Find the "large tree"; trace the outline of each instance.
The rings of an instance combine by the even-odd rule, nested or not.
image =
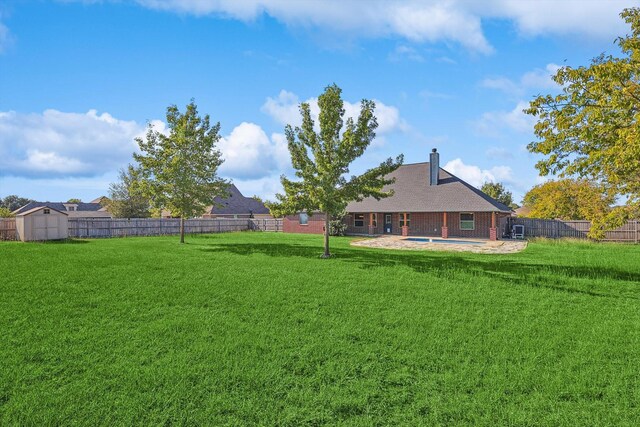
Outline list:
[[[498,201],[509,207],[513,207],[513,197],[511,192],[506,189],[502,183],[496,183],[487,181],[481,186],[481,191]]]
[[[0,207],[0,218],[10,218],[15,216],[12,212],[12,211],[5,207]]]
[[[378,124],[374,115],[375,103],[369,100],[362,100],[360,113],[356,122],[350,117],[343,121],[345,112],[340,88],[334,84],[327,87],[322,95],[318,97],[319,115],[319,133],[315,130],[309,103],[301,103],[300,108],[302,119],[301,127],[286,126],[285,131],[292,162],[298,182],[282,176],[281,181],[284,188],[284,194],[278,194],[276,203],[270,204],[270,208],[276,216],[304,211],[310,214],[320,212],[325,215],[324,250],[323,258],[330,257],[329,240],[331,219],[345,208],[348,202],[371,196],[377,199],[388,197],[391,193],[382,191],[383,186],[394,182],[385,176],[395,170],[402,164],[403,158],[401,154],[394,160],[390,158],[359,176],[346,177],[352,162],[363,154],[375,137],[375,130]]]
[[[168,135],[157,131],[149,124],[146,138],[136,138],[142,154],[134,154],[134,159],[139,163],[141,176],[144,184],[144,191],[155,208],[169,210],[173,216],[180,216],[180,242],[184,244],[184,219],[202,215],[208,205],[213,204],[214,197],[227,195],[228,182],[217,176],[218,168],[223,162],[220,151],[216,147],[219,137],[220,124],[211,125],[209,115],[200,117],[193,99],[187,106],[184,114],[180,112],[177,106],[172,105],[167,108],[166,119],[169,131]]]
[[[16,195],[8,195],[4,199],[0,199],[0,207],[4,207],[10,211],[15,211],[15,210],[24,206],[29,203],[34,201],[34,200],[27,198],[20,197]]]
[[[105,198],[104,205],[111,215],[116,218],[146,218],[151,216],[150,209],[151,204],[149,198],[143,193],[144,185],[140,178],[140,171],[136,169],[133,165],[128,165],[127,169],[120,169],[117,182],[111,183],[109,187],[109,197]]]
[[[587,180],[562,179],[555,181],[549,181],[534,187],[525,194],[523,201],[524,206],[530,208],[527,217],[535,218],[573,220],[580,220],[588,218],[603,218],[611,211],[612,197],[606,194],[601,187]]]
[[[592,60],[591,65],[578,67],[565,66],[559,69],[552,79],[562,88],[558,95],[538,96],[525,111],[539,119],[534,129],[538,140],[529,144],[529,151],[546,156],[535,165],[542,175],[556,174],[560,177],[576,177],[588,179],[601,185],[609,197],[618,197],[626,203],[612,210],[604,217],[589,218],[596,224],[606,224],[613,228],[631,215],[638,215],[640,201],[640,9],[633,8],[622,11],[621,16],[631,27],[631,33],[616,40],[623,57],[602,54]]]

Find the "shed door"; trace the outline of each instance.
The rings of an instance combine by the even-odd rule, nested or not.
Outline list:
[[[34,240],[44,240],[57,239],[59,238],[58,227],[58,219],[56,215],[52,215],[35,215],[32,217],[33,221],[33,236]]]
[[[43,215],[32,215],[33,229],[33,234],[32,236],[34,240],[47,240],[47,217]]]

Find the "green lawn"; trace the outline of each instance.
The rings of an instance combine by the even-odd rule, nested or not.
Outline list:
[[[373,425],[640,425],[640,246],[580,243],[538,242],[516,255],[481,255],[439,252],[404,252],[351,248],[346,238],[332,240],[336,258],[323,261],[320,236],[255,233],[237,233],[191,237],[180,247],[177,237],[94,240],[46,244],[0,243],[0,425]]]

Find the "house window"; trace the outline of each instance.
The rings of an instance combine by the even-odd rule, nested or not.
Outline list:
[[[355,214],[354,217],[354,226],[357,227],[363,227],[364,225],[364,214]]]
[[[398,215],[400,216],[399,220],[400,226],[401,227],[405,226],[404,221],[404,215],[405,214],[401,213]],[[406,222],[406,226],[409,227],[410,225],[410,213],[407,213],[406,216],[407,221]]]
[[[299,224],[302,225],[308,225],[308,214],[306,213],[299,213]]]
[[[475,228],[474,214],[472,213],[460,213],[460,230],[474,230]]]
[[[43,214],[50,214],[50,209],[44,209],[43,212]]]
[[[378,214],[374,213],[372,215],[372,225],[375,227],[377,227],[377,215]]]

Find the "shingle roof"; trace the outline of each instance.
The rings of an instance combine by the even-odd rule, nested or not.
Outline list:
[[[468,212],[511,212],[510,208],[487,195],[481,191],[439,167],[439,184],[434,186],[429,185],[429,162],[418,163],[403,165],[388,176],[396,179],[395,183],[385,187],[385,191],[394,190],[394,195],[378,201],[371,197],[367,198],[360,202],[350,202],[347,207],[347,212]]]
[[[21,211],[21,212],[16,214],[16,216],[24,216],[43,209],[48,208],[52,210],[56,211],[64,215],[68,215],[68,213],[64,211],[61,211],[57,209],[53,208],[48,205],[44,205],[42,206],[38,206],[31,209]]]
[[[263,203],[252,198],[243,196],[235,185],[231,184],[228,190],[230,195],[226,198],[218,197],[214,198],[215,205],[207,210],[208,213],[219,215],[244,214],[269,214],[270,212]]]
[[[62,202],[31,202],[26,205],[18,209],[12,213],[17,214],[36,208],[46,206],[61,212],[67,212],[65,205],[71,205],[69,204],[77,205],[77,211],[81,211],[86,212],[92,211],[93,212],[98,211],[103,207],[98,203],[77,203],[77,204]]]

